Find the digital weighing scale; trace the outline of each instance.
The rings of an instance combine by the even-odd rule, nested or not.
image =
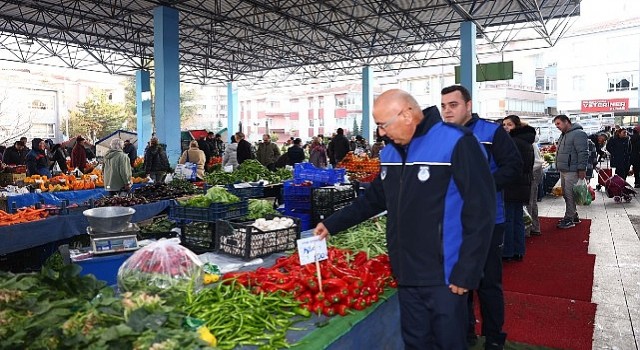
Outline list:
[[[133,251],[139,248],[137,239],[137,235],[139,231],[139,227],[135,223],[131,223],[119,232],[100,232],[90,226],[86,228],[91,241],[91,247],[94,254],[108,254],[118,252]]]

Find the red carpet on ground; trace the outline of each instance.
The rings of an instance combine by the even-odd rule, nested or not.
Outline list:
[[[562,230],[555,228],[559,218],[540,218],[542,236],[527,238],[524,262],[505,262],[503,279],[505,294],[505,307],[506,317],[505,330],[508,335],[508,340],[534,345],[563,349],[591,349],[592,344],[596,305],[591,302],[595,256],[588,253],[588,243],[591,221],[584,220],[574,228]]]
[[[587,253],[591,220],[584,220],[574,228],[568,229],[559,229],[555,228],[558,218],[540,218],[542,235],[527,238],[524,262],[508,262],[504,264],[504,290],[528,294],[574,299],[589,302],[591,301],[595,256]]]

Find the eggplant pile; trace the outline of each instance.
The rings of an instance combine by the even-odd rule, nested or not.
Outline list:
[[[144,186],[133,190],[132,193],[137,196],[145,198],[150,201],[155,201],[167,199],[171,199],[187,195],[193,194],[199,191],[199,189],[191,183],[187,181],[175,179],[168,183],[157,183]]]
[[[108,197],[104,197],[99,199],[94,202],[94,207],[118,206],[122,206],[127,207],[142,204],[147,204],[150,202],[146,198],[134,195],[128,195],[122,197],[118,196]]]

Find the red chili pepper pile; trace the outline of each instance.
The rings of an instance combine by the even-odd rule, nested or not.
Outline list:
[[[271,293],[279,291],[291,294],[301,303],[301,307],[316,313],[328,316],[340,315],[345,316],[349,309],[361,310],[378,301],[379,297],[387,286],[394,288],[398,286],[391,273],[388,255],[384,254],[368,260],[366,253],[361,251],[356,253],[331,247],[328,251],[328,259],[320,262],[320,271],[322,279],[323,291],[319,291],[316,266],[312,263],[301,267],[297,253],[276,260],[276,264],[269,268],[259,268],[255,271],[249,272],[232,272],[224,275],[223,280],[228,283],[232,279],[236,279],[238,283],[250,288],[252,292],[258,294],[262,292]]]

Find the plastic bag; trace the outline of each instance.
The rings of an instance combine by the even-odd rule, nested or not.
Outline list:
[[[576,204],[581,205],[590,205],[592,200],[591,194],[588,189],[587,184],[585,179],[579,179],[573,188],[574,199]]]
[[[188,162],[184,163],[186,164],[177,164],[174,172],[176,177],[191,181],[195,181],[196,180],[197,170],[197,164]]]
[[[525,227],[532,225],[533,221],[533,220],[526,207],[527,206],[523,206],[523,220]]]
[[[179,239],[173,239],[162,239],[136,251],[132,256],[127,259],[119,269],[117,277],[118,287],[121,292],[143,291],[153,294],[159,294],[170,287],[182,291],[187,291],[189,287],[196,291],[202,287],[202,262],[195,253],[179,244]]]
[[[552,194],[555,196],[563,196],[563,190],[561,184],[561,179],[558,179],[558,180],[552,189]]]

